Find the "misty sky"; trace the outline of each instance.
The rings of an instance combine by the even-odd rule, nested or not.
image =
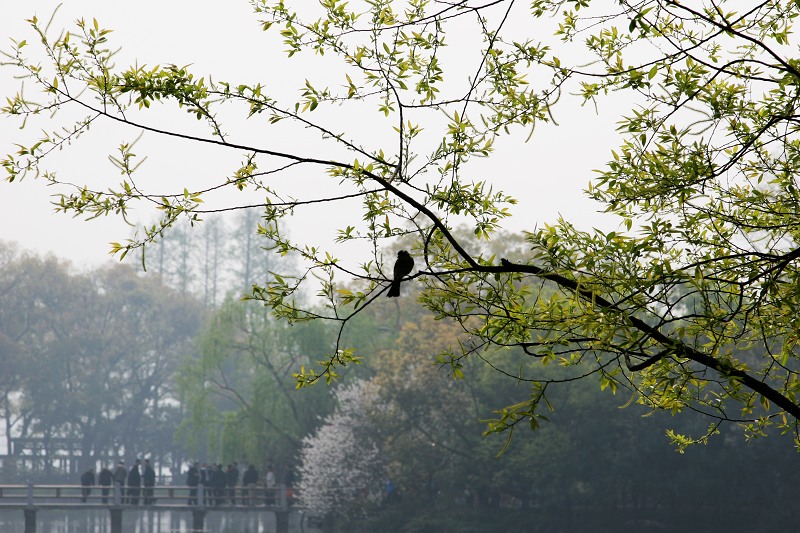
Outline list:
[[[194,72],[233,82],[243,81],[252,82],[254,74],[268,78],[273,74],[261,59],[282,56],[282,49],[262,33],[248,2],[243,0],[211,1],[162,1],[144,0],[134,4],[87,0],[70,0],[61,7],[51,27],[53,33],[62,28],[71,28],[75,19],[96,17],[102,26],[113,29],[112,47],[122,47],[116,65],[145,64],[191,64]],[[615,143],[613,135],[614,114],[610,112],[598,116],[593,108],[580,107],[575,99],[573,114],[558,114],[559,126],[542,126],[527,144],[509,143],[500,146],[490,161],[497,173],[494,183],[520,201],[506,227],[513,230],[529,229],[546,222],[553,222],[560,213],[584,228],[606,224],[596,213],[597,207],[581,195],[595,169],[602,167]],[[19,242],[22,246],[40,252],[52,252],[79,265],[93,266],[108,260],[109,241],[123,241],[132,232],[122,221],[111,217],[89,222],[54,213],[49,198],[51,192],[39,182],[29,179],[21,183],[0,182],[0,239]],[[48,19],[59,2],[48,0],[25,2],[1,0],[0,46],[7,51],[11,38],[36,40],[24,21],[35,13],[41,19]],[[94,173],[111,175],[115,184],[119,181],[107,163],[108,146],[100,146],[96,151],[68,152],[64,167],[75,168],[76,158]],[[143,149],[155,162],[146,164],[168,167],[176,162],[175,152],[194,149],[184,145],[165,153],[157,139],[145,139]],[[0,148],[4,154],[14,150],[13,144],[21,136],[37,132],[19,132],[18,121],[3,117],[0,121]],[[17,91],[18,82],[10,78],[9,68],[0,70],[0,92],[4,98]],[[188,175],[170,169],[165,181],[178,190],[192,186]],[[101,125],[99,131],[115,143],[127,141],[136,133],[125,134]],[[365,106],[363,120],[372,120],[376,110]],[[230,162],[220,163],[219,176],[231,170]],[[152,216],[145,213],[138,222],[152,222]],[[61,177],[79,183],[80,176],[66,175]],[[310,228],[297,227],[300,236]],[[301,68],[302,62],[292,62],[293,68]]]

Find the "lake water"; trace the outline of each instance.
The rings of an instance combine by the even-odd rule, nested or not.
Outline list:
[[[39,511],[37,515],[37,533],[110,533],[110,512],[103,510]],[[192,533],[192,517],[190,512],[139,510],[127,510],[123,511],[123,533]],[[211,511],[205,515],[205,533],[276,533],[276,524],[274,513],[266,511],[231,512],[219,511]],[[2,510],[0,514],[0,533],[24,532],[24,515],[22,510]],[[289,533],[319,533],[317,529],[301,524],[302,514],[293,511],[289,517]]]

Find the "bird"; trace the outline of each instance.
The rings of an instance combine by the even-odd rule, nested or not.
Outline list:
[[[409,274],[412,270],[414,266],[414,261],[410,254],[405,250],[400,250],[397,255],[397,259],[393,268],[393,280],[386,297],[400,297],[400,289],[401,279]]]

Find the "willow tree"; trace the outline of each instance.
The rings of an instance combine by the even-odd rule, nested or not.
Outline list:
[[[635,401],[656,409],[701,411],[712,419],[709,434],[725,421],[740,421],[751,435],[775,425],[798,439],[798,308],[800,301],[798,189],[800,65],[791,26],[800,11],[796,1],[634,1],[565,0],[432,2],[426,0],[322,1],[317,3],[253,0],[254,18],[265,30],[264,47],[251,57],[246,81],[213,79],[176,65],[117,67],[108,29],[82,20],[72,30],[53,33],[36,19],[30,20],[36,44],[15,40],[3,63],[25,79],[27,92],[11,95],[2,111],[45,127],[45,134],[7,155],[3,163],[12,182],[29,174],[64,187],[57,207],[78,216],[126,215],[135,205],[150,204],[161,210],[161,222],[112,247],[122,256],[156,241],[180,216],[197,222],[209,212],[259,203],[264,210],[257,230],[277,253],[298,252],[305,262],[304,275],[275,274],[271,282],[253,288],[252,295],[285,320],[332,320],[345,329],[352,317],[386,291],[393,258],[383,250],[402,236],[412,241],[417,268],[410,277],[425,287],[418,301],[442,319],[454,320],[466,331],[459,349],[438,357],[459,376],[464,358],[480,358],[531,388],[518,403],[499,410],[488,431],[510,430],[523,421],[535,427],[553,382],[540,379],[539,365],[553,361],[572,370],[570,380],[590,378],[612,391],[628,387]],[[509,216],[515,193],[497,190],[496,174],[514,172],[526,177],[531,162],[498,157],[495,146],[510,139],[536,142],[540,126],[579,112],[589,124],[612,95],[628,107],[617,116],[621,141],[608,146],[608,161],[599,161],[586,193],[619,222],[618,231],[583,230],[568,220],[544,221],[527,234],[528,254],[523,262],[488,256],[452,232],[457,224],[468,224],[478,239],[491,239]],[[119,151],[110,158],[123,178],[82,186],[83,176],[64,175],[62,159],[49,163],[57,149],[73,149],[95,130],[121,136]],[[146,181],[158,170],[139,165],[132,138],[180,139],[173,155],[188,167],[155,184]],[[296,375],[300,385],[331,377],[359,356],[333,338],[330,353]],[[196,183],[189,165],[228,151],[241,159],[210,183]],[[292,240],[284,227],[293,216],[317,222],[321,233],[313,239]],[[269,72],[259,84],[250,82],[258,64],[285,51],[287,68]],[[325,310],[305,305],[297,295],[306,285],[317,289]],[[213,201],[224,188],[248,192],[241,202]],[[486,357],[488,346],[509,347],[506,358]],[[192,120],[173,120],[175,108],[185,111]],[[203,148],[199,156],[185,155],[192,145]],[[681,446],[692,439],[674,435]]]

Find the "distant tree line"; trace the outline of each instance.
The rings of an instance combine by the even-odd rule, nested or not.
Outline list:
[[[54,256],[40,257],[12,243],[0,243],[0,361],[4,369],[0,381],[6,450],[12,450],[11,438],[33,438],[46,442],[55,439],[81,440],[80,453],[89,465],[95,457],[115,458],[146,453],[166,466],[186,460],[183,444],[194,454],[221,454],[232,460],[221,447],[221,439],[236,443],[241,424],[225,417],[209,422],[192,418],[198,392],[191,390],[197,361],[213,357],[215,324],[239,313],[238,300],[253,283],[263,282],[269,274],[270,254],[258,245],[258,235],[250,232],[257,212],[245,209],[234,216],[207,221],[201,236],[178,224],[150,252],[146,273],[132,256],[126,263],[81,271]],[[44,461],[42,475],[50,479],[58,475],[51,462]],[[283,364],[280,371],[292,390],[291,365]],[[258,451],[257,463],[271,454]],[[255,339],[254,332],[245,330],[246,339]],[[185,439],[175,440],[176,427]],[[202,437],[197,436],[195,428],[204,427]],[[52,457],[55,448],[43,450]]]
[[[183,417],[173,378],[182,360],[193,352],[195,339],[203,324],[204,307],[193,297],[177,293],[154,278],[143,277],[128,266],[115,264],[81,272],[52,256],[42,257],[21,250],[13,244],[0,243],[0,363],[3,369],[0,379],[0,412],[4,418],[5,448],[11,450],[11,437],[34,438],[44,443],[46,455],[52,455],[47,443],[58,438],[80,441],[80,455],[87,465],[94,466],[94,459],[146,453],[154,459],[168,464],[179,459],[172,444],[174,429]],[[44,462],[44,476],[54,476],[50,462]]]
[[[257,226],[260,213],[253,209],[241,209],[231,216],[210,216],[200,227],[193,227],[181,218],[154,244],[139,252],[146,254],[143,262],[141,255],[131,254],[125,261],[139,270],[144,263],[147,273],[157,275],[161,281],[183,295],[191,295],[209,307],[221,305],[226,295],[231,292],[239,296],[249,291],[254,284],[264,284],[270,277],[270,270],[275,268],[275,254],[264,248],[264,241],[253,228]],[[292,262],[287,258],[281,258],[281,268],[286,268]]]

